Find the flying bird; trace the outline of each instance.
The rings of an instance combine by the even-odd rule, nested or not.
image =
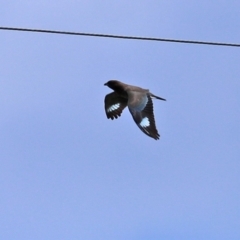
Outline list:
[[[149,91],[148,89],[144,89],[139,87],[126,84],[116,80],[111,80],[103,85],[110,87],[114,91],[110,93],[105,96],[105,111],[108,119],[111,118],[112,120],[121,116],[121,114],[125,107],[128,106],[130,112],[134,120],[137,125],[141,130],[143,132],[150,137],[155,138],[153,139],[158,140],[160,136],[157,130],[154,117],[153,110],[153,106],[152,99],[158,99],[166,101],[166,99],[156,96]]]

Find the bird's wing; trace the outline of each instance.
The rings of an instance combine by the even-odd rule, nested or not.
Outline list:
[[[153,110],[153,105],[151,97],[149,92],[129,91],[128,92],[128,106],[134,120],[138,127],[147,135],[157,140],[160,136],[156,128],[156,127]]]
[[[127,98],[125,98],[121,96],[115,92],[113,92],[111,93],[106,95],[105,98],[104,103],[105,101],[105,110],[107,117],[112,119],[120,117],[123,110],[127,105]]]

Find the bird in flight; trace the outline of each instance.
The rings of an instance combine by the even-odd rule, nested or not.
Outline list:
[[[166,99],[156,96],[149,91],[148,89],[144,89],[139,87],[126,84],[116,80],[111,80],[103,85],[110,87],[114,91],[110,93],[105,96],[105,111],[108,119],[111,118],[112,120],[121,116],[121,114],[125,107],[128,106],[130,112],[134,120],[137,125],[141,130],[143,132],[150,137],[155,138],[153,139],[158,140],[160,136],[157,130],[154,117],[152,99],[158,99],[166,101]]]

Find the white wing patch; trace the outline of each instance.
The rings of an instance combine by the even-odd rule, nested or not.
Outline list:
[[[120,103],[116,103],[118,104],[115,104],[111,106],[107,109],[107,112],[111,112],[119,108],[120,107]]]
[[[150,126],[150,122],[148,118],[146,117],[144,117],[140,123],[140,126],[144,128]]]

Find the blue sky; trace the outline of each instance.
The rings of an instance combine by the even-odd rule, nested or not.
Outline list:
[[[240,95],[240,50],[236,48],[114,39],[1,31],[0,44],[0,84],[0,125],[1,129],[0,142],[1,159],[0,178],[0,239],[116,239],[141,239],[240,239],[240,175],[240,113],[239,109]],[[91,1],[6,1],[1,1],[0,26],[46,29],[123,35],[240,43],[240,1],[234,1]],[[110,79],[117,79],[130,84],[150,89],[154,94],[166,98],[168,102],[154,101],[155,122],[161,135],[160,141],[155,141],[144,134],[137,128],[127,108],[119,119],[113,121],[106,119],[103,102],[104,96],[112,90],[102,85]]]

